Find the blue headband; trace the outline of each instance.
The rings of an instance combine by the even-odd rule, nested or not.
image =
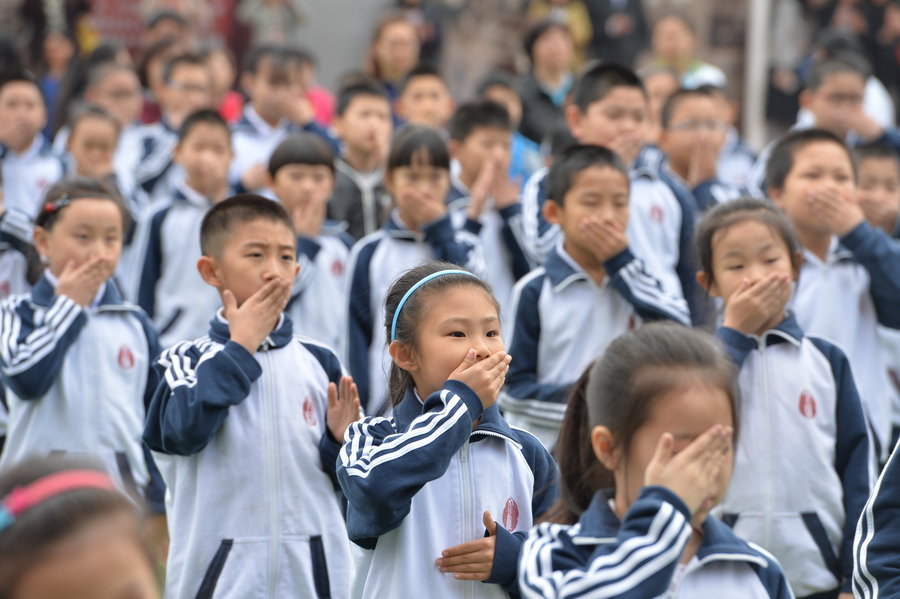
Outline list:
[[[477,278],[473,273],[463,270],[442,270],[426,276],[413,285],[403,296],[396,309],[393,316],[391,328],[391,343],[396,339],[396,330],[398,319],[403,307],[414,292],[426,283],[438,277],[446,275],[465,275]]]

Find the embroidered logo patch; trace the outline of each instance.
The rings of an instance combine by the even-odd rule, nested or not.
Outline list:
[[[133,368],[135,363],[134,355],[128,346],[123,345],[119,348],[117,361],[120,367],[125,370],[129,370]]]
[[[337,259],[332,262],[331,269],[333,276],[341,276],[344,271],[344,263]]]
[[[815,399],[809,391],[805,390],[800,394],[799,405],[799,412],[805,417],[811,419],[815,417],[817,409]]]
[[[314,407],[312,401],[310,397],[306,397],[304,401],[302,409],[303,411],[303,416],[308,425],[312,426],[316,426],[317,420]]]
[[[649,215],[650,219],[655,222],[659,223],[663,222],[665,216],[663,208],[657,204],[655,204],[650,208]]]
[[[0,284],[0,298],[6,297],[6,296],[10,295],[11,287],[9,281],[2,281]]]
[[[508,498],[503,511],[502,518],[502,522],[505,529],[510,532],[515,531],[519,520],[519,507],[512,497]]]

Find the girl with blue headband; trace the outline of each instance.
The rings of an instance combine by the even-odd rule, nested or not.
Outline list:
[[[348,427],[338,462],[338,478],[348,502],[347,523],[350,539],[365,550],[352,594],[355,598],[414,597],[447,597],[500,598],[518,593],[516,565],[526,533],[557,498],[557,468],[551,456],[533,435],[510,427],[502,418],[495,403],[510,363],[501,337],[499,307],[487,284],[474,274],[449,263],[434,262],[409,270],[393,283],[386,297],[384,324],[391,358],[390,395],[394,416],[362,419]]]

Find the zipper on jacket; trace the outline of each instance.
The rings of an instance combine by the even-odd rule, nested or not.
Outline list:
[[[474,496],[471,472],[471,463],[469,459],[469,442],[467,441],[460,450],[460,461],[463,484],[463,542],[477,539],[477,532],[474,525]],[[460,581],[465,587],[464,597],[474,597],[474,590],[472,581]]]
[[[276,410],[275,390],[272,381],[273,366],[268,351],[262,351],[263,361],[265,365],[262,391],[266,429],[264,430],[266,455],[266,465],[265,470],[267,479],[266,483],[269,524],[267,598],[276,599],[276,583],[278,578],[279,524],[279,504],[280,498],[279,485],[278,440],[277,430],[278,424]]]
[[[774,442],[771,401],[769,390],[768,365],[766,351],[766,339],[764,335],[757,340],[762,368],[762,377],[763,391],[761,395],[765,404],[765,419],[766,441],[764,449],[764,480],[763,484],[764,490],[763,513],[763,547],[771,546],[771,535],[773,507],[773,494],[772,481],[773,475],[772,450]]]

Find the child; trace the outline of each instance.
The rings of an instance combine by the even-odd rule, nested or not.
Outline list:
[[[678,77],[672,69],[661,65],[650,65],[637,72],[647,92],[648,99],[649,121],[647,140],[652,143],[657,143],[662,130],[661,119],[662,108],[668,98],[680,88]]]
[[[396,207],[382,229],[364,238],[354,246],[348,267],[348,297],[349,315],[346,341],[341,345],[347,356],[348,367],[358,387],[365,412],[370,415],[381,415],[390,411],[390,405],[387,401],[388,382],[386,377],[388,362],[383,351],[386,340],[381,325],[384,307],[382,301],[392,281],[404,270],[428,260],[438,259],[458,264],[476,272],[484,271],[482,252],[477,238],[470,233],[456,230],[447,211],[445,199],[449,185],[450,160],[447,145],[437,130],[416,126],[406,126],[399,131],[392,141],[385,178],[387,186],[394,199]]]
[[[454,103],[449,91],[447,83],[440,71],[433,67],[425,64],[420,64],[414,68],[405,76],[399,89],[399,94],[396,100],[396,111],[399,117],[406,123],[434,128],[440,130],[444,130],[454,110]]]
[[[340,223],[325,220],[326,208],[334,186],[334,157],[328,144],[318,136],[307,133],[289,136],[274,151],[269,163],[269,187],[288,212],[298,234],[297,244],[300,274],[294,285],[287,310],[293,321],[297,333],[315,340],[331,348],[338,349],[343,334],[347,313],[342,301],[345,295],[346,267],[353,241],[344,231]]]
[[[111,597],[128,597],[134,599],[158,599],[160,595],[153,563],[148,548],[141,535],[141,525],[133,502],[117,491],[111,478],[93,463],[68,457],[55,456],[46,458],[30,458],[0,473],[0,586],[2,599],[37,599],[45,597],[65,597],[72,599]]]
[[[855,200],[856,173],[852,159],[844,143],[832,134],[819,128],[792,132],[777,142],[771,153],[767,168],[767,187],[773,202],[783,210],[791,222],[803,250],[801,280],[791,304],[801,328],[809,334],[823,337],[839,345],[849,358],[869,424],[873,427],[875,455],[883,460],[888,453],[891,417],[891,393],[883,356],[877,340],[877,324],[894,329],[900,328],[900,249],[883,232],[868,225],[861,209]]]
[[[121,128],[118,122],[110,113],[99,107],[87,105],[73,115],[68,126],[70,131],[66,146],[71,161],[70,170],[72,175],[103,179],[111,179],[115,182],[114,156]]]
[[[487,266],[486,278],[499,302],[502,310],[507,307],[513,284],[531,270],[531,266],[520,244],[522,239],[521,206],[518,199],[520,186],[508,179],[512,125],[505,109],[492,100],[462,104],[452,118],[449,126],[451,155],[459,168],[457,176],[451,176],[451,190],[448,196],[448,207],[460,225],[479,237],[486,256],[492,257]]]
[[[742,539],[760,544],[779,560],[797,597],[849,595],[853,564],[851,548],[855,527],[869,491],[868,462],[870,458],[866,422],[845,352],[826,340],[805,336],[794,315],[785,313],[793,282],[799,275],[802,257],[787,218],[769,203],[753,199],[739,199],[713,208],[697,227],[697,247],[701,269],[697,279],[710,295],[724,300],[724,320],[716,333],[740,370],[739,383],[743,400],[740,418],[743,434],[737,446],[732,484],[717,511]]]
[[[41,132],[46,123],[47,116],[40,89],[30,74],[23,73],[11,76],[0,84],[0,164],[6,209],[18,211],[33,219],[39,211],[41,199],[47,188],[62,177],[64,171],[62,159],[53,152],[50,145]]]
[[[119,196],[100,181],[78,177],[50,187],[35,223],[34,242],[48,268],[29,294],[11,297],[0,305],[4,334],[0,352],[0,374],[7,391],[9,427],[0,467],[15,463],[30,455],[44,455],[58,451],[94,454],[104,462],[123,488],[135,493],[150,481],[140,436],[145,404],[157,383],[151,366],[158,353],[157,334],[143,310],[122,300],[111,277],[117,265],[129,216]]]
[[[872,143],[853,148],[859,174],[859,182],[857,198],[870,225],[882,230],[896,239],[900,239],[900,158],[895,150],[883,144]]]
[[[220,296],[223,308],[214,313],[206,337],[177,344],[164,352],[156,365],[162,380],[149,405],[144,437],[156,457],[168,488],[166,505],[171,543],[166,573],[166,596],[305,597],[346,598],[350,569],[349,545],[333,483],[339,443],[348,424],[359,417],[359,406],[350,377],[343,377],[340,363],[328,348],[294,337],[290,318],[284,312],[296,273],[296,236],[289,216],[277,202],[248,193],[233,197],[214,206],[204,217],[199,236],[203,255],[196,265],[201,276]]]
[[[235,156],[231,169],[231,183],[247,191],[264,190],[266,181],[266,166],[273,150],[288,134],[305,131],[316,133],[328,141],[336,152],[338,146],[325,129],[315,122],[313,108],[305,96],[302,75],[302,55],[284,46],[270,44],[257,47],[248,54],[241,77],[241,85],[249,99],[244,108],[243,115],[233,129]]]
[[[24,214],[5,210],[2,189],[2,172],[0,172],[0,300],[8,296],[27,293],[40,277],[43,270],[41,260],[33,244],[33,236],[32,223]]]
[[[369,79],[351,80],[340,90],[333,127],[342,143],[342,152],[335,162],[336,176],[333,196],[328,205],[328,218],[347,223],[347,232],[357,240],[378,230],[387,219],[391,206],[391,200],[384,183],[384,170],[393,126],[389,100],[383,87],[379,82]]]
[[[671,325],[651,324],[619,337],[582,376],[570,399],[560,451],[562,524],[544,523],[531,531],[524,547],[519,569],[520,586],[525,598],[625,597],[644,598],[655,597],[690,598],[707,597],[792,599],[792,595],[778,564],[768,553],[738,538],[727,526],[707,514],[727,490],[732,465],[731,444],[739,420],[735,368],[707,334]]]
[[[510,362],[501,337],[498,306],[486,283],[473,274],[447,262],[432,262],[404,272],[387,292],[382,330],[390,341],[392,418],[367,418],[350,425],[339,458],[337,474],[348,503],[347,520],[349,538],[365,550],[353,595],[365,599],[384,597],[504,597],[517,592],[516,566],[524,534],[557,498],[556,467],[551,456],[532,435],[507,425],[494,404]]]
[[[631,170],[631,202],[628,235],[635,254],[647,263],[667,293],[684,297],[689,303],[694,321],[700,321],[704,309],[698,299],[690,246],[696,210],[693,199],[679,188],[670,186],[662,179],[663,169],[638,157],[646,138],[648,100],[640,79],[630,70],[614,64],[600,64],[586,70],[575,84],[572,93],[572,104],[565,109],[568,127],[579,143],[598,145],[611,148]],[[525,248],[532,260],[540,264],[554,248],[562,234],[560,228],[544,220],[542,208],[546,199],[545,186],[533,179],[522,196]],[[534,177],[543,177],[540,170]]]
[[[178,132],[187,117],[197,111],[211,107],[212,97],[211,93],[212,79],[207,66],[202,57],[194,54],[181,54],[166,62],[162,76],[164,87],[158,98],[162,114],[159,121],[143,127],[137,136],[142,152],[136,167],[136,181],[151,200],[170,197],[177,182],[184,174],[173,162],[173,152],[179,140]]]
[[[629,219],[629,181],[626,167],[609,149],[593,146],[574,146],[556,157],[546,180],[549,201],[544,204],[544,216],[563,231],[563,240],[548,257],[544,265],[519,281],[513,290],[510,314],[510,353],[514,359],[510,372],[508,389],[501,398],[501,404],[510,422],[532,432],[550,449],[555,445],[565,410],[565,400],[577,375],[617,337],[645,320],[669,319],[689,325],[689,313],[684,299],[665,294],[649,268],[631,252],[626,231]]]
[[[141,220],[135,246],[142,257],[140,270],[128,287],[137,289],[137,302],[150,316],[158,328],[163,346],[200,336],[207,328],[209,313],[215,310],[218,300],[215,292],[205,285],[195,271],[184,266],[195,263],[201,254],[197,238],[201,221],[211,206],[223,200],[229,195],[228,168],[232,158],[230,130],[220,114],[206,108],[193,114],[184,121],[178,135],[179,141],[174,151],[174,162],[185,171],[185,179],[177,184],[170,201],[152,204]]]

